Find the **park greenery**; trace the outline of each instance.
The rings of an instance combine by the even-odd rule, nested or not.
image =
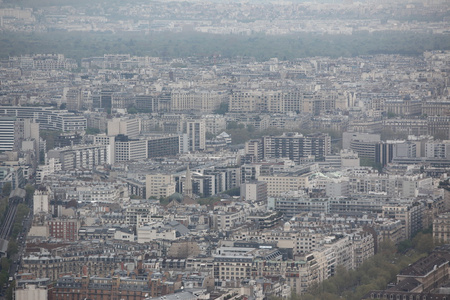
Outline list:
[[[80,58],[102,56],[106,53],[127,53],[138,56],[153,56],[170,58],[189,57],[214,57],[219,56],[223,58],[246,57],[254,57],[258,60],[265,60],[275,57],[284,60],[292,60],[298,58],[319,56],[340,57],[348,57],[361,55],[396,54],[411,56],[417,56],[428,50],[450,50],[450,36],[438,34],[388,31],[380,32],[355,32],[351,35],[336,35],[305,33],[277,36],[269,36],[262,34],[254,34],[247,36],[210,34],[194,32],[173,33],[169,32],[155,32],[144,34],[137,32],[114,33],[110,32],[77,32],[53,31],[40,33],[34,32],[30,33],[4,32],[0,33],[0,58],[38,53],[61,53],[70,58],[81,60]]]
[[[50,150],[54,148],[55,146],[55,140],[61,133],[61,131],[51,130],[40,130],[40,137],[47,142],[46,143],[47,150]]]
[[[347,270],[341,266],[337,267],[336,275],[312,287],[306,294],[299,296],[293,295],[290,300],[325,300],[344,299],[353,300],[360,299],[371,290],[384,290],[389,283],[395,282],[396,275],[405,267],[430,253],[437,244],[433,241],[431,230],[425,230],[420,232],[411,240],[407,240],[401,243],[396,247],[389,241],[381,243],[378,253],[364,262],[360,267],[354,270]]]

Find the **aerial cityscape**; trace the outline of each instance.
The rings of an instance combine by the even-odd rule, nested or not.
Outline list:
[[[147,0],[0,0],[0,300],[270,300],[351,299],[439,300],[450,299],[450,5],[447,0],[318,0],[314,1],[224,0],[151,1]]]

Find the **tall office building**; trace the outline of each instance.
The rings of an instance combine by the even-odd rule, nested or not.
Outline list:
[[[193,151],[192,152],[205,149],[206,138],[205,137],[206,132],[205,129],[205,121],[203,120],[194,120],[192,121],[188,121],[187,124],[187,133],[189,141],[189,151]]]
[[[108,90],[104,89],[106,90],[102,90],[100,96],[100,107],[106,109],[104,110],[108,113],[111,113],[112,105],[112,96],[113,92],[112,90]]]
[[[94,137],[94,144],[98,144],[107,146],[107,164],[111,164],[115,162],[115,136],[109,136],[105,134],[100,134],[95,136]]]
[[[81,109],[83,103],[82,102],[81,92],[79,88],[71,88],[66,91],[65,90],[65,94],[67,109],[70,110],[77,110]]]
[[[17,125],[16,120],[16,118],[12,117],[0,117],[0,152],[7,151],[11,151],[15,148],[16,142],[15,133]]]
[[[161,135],[159,136],[153,136],[148,139],[148,158],[160,157],[169,156],[174,156],[180,153],[180,145],[181,135]]]
[[[32,119],[20,119],[13,117],[5,117],[1,116],[0,119],[0,152],[4,151],[25,150],[31,150],[35,152],[37,158],[39,154],[39,124],[32,121]]]

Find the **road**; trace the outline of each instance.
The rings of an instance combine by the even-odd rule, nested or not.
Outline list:
[[[22,224],[23,225],[22,230],[17,237],[17,241],[18,252],[11,257],[10,258],[12,262],[10,266],[9,273],[9,277],[15,278],[15,276],[19,268],[21,260],[25,250],[25,243],[28,232],[31,226],[32,220],[32,215],[31,210],[29,214],[25,219]],[[5,218],[3,223],[0,229],[0,238],[8,242],[13,227],[19,201],[11,201]],[[7,291],[0,287],[0,300],[5,300],[4,296]]]

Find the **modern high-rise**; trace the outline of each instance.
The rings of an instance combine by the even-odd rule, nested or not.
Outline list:
[[[16,142],[15,133],[17,125],[16,120],[16,118],[12,117],[0,117],[0,152],[7,151],[12,151],[15,147]]]
[[[0,116],[0,152],[5,151],[9,151],[25,149],[29,149],[34,151],[37,157],[39,153],[39,124],[32,121],[32,119],[20,119],[13,117],[8,117]]]
[[[66,91],[65,90],[66,105],[68,106],[66,106],[68,110],[77,110],[81,109],[82,105],[81,90],[77,88],[71,88]]]
[[[180,139],[181,139],[180,135],[161,135],[159,136],[153,136],[148,139],[148,158],[159,157],[170,156],[174,156],[180,153]]]
[[[203,120],[194,120],[192,121],[188,121],[187,124],[187,131],[189,142],[189,151],[196,152],[194,151],[204,150],[206,141],[205,134],[206,134],[205,127],[205,121]]]

